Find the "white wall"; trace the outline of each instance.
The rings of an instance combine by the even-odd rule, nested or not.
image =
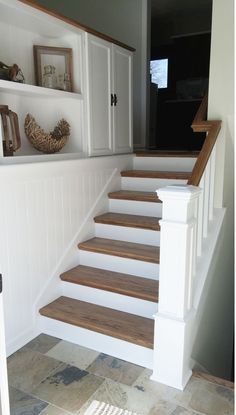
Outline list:
[[[146,38],[147,28],[147,5],[151,6],[149,0],[101,0],[97,1],[91,0],[38,0],[37,2],[42,5],[59,12],[78,21],[78,22],[110,36],[136,49],[134,56],[134,145],[141,147],[144,146],[146,130],[145,131],[146,119],[145,107],[146,95],[146,65],[142,63],[146,55],[147,42],[143,42],[143,38]]]
[[[209,97],[209,119],[221,119],[223,123],[217,146],[216,177],[216,186],[215,203],[217,207],[226,206],[226,213],[223,230],[220,236],[215,256],[210,272],[211,286],[207,288],[209,293],[202,315],[202,320],[194,353],[195,359],[209,371],[218,376],[229,377],[232,363],[233,341],[233,308],[234,256],[234,228],[233,211],[234,172],[233,168],[234,146],[233,118],[234,114],[234,47],[233,43],[234,37],[234,0],[228,0],[226,4],[224,0],[213,0],[212,44],[211,51]]]
[[[93,215],[104,212],[108,206],[107,191],[119,189],[120,181],[119,170],[128,168],[132,168],[132,155],[94,158],[69,161],[60,161],[20,165],[0,166],[0,192],[1,196],[0,213],[0,271],[3,275],[4,285],[3,291],[5,311],[7,352],[11,353],[23,345],[35,335],[35,321],[39,306],[43,305],[60,295],[59,274],[69,268],[78,264],[78,254],[77,243],[93,233]]]

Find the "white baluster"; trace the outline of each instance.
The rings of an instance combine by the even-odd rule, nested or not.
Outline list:
[[[198,201],[198,205],[197,224],[197,256],[200,257],[202,252],[202,248],[203,230],[203,214],[204,208],[203,210],[204,202],[204,192],[202,191],[199,197]],[[200,187],[203,191],[205,184],[205,176],[204,173],[200,182]]]
[[[203,188],[204,193],[204,197],[203,216],[203,237],[206,238],[208,234],[209,216],[209,209],[210,189],[210,168],[209,161],[205,169],[205,174],[204,172],[205,177],[204,190]]]
[[[214,146],[210,159],[210,172],[209,195],[210,193],[209,200],[209,219],[212,220],[213,220],[214,212],[214,194],[215,176],[215,164],[216,154],[216,150],[215,146]]]

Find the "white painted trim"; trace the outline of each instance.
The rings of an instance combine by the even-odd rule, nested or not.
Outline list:
[[[153,350],[121,340],[88,330],[78,327],[45,317],[39,316],[38,323],[39,331],[49,335],[54,336],[81,346],[86,347],[99,352],[105,353],[120,359],[151,369],[153,365]]]
[[[152,318],[153,314],[157,312],[158,307],[157,303],[136,298],[100,289],[75,284],[62,281],[61,283],[62,289],[62,295],[71,298],[87,302],[91,302],[95,304],[117,310],[128,313],[137,315],[148,318]]]
[[[95,223],[95,235],[98,237],[111,239],[130,242],[136,243],[140,243],[155,246],[159,246],[160,242],[160,232],[158,231],[146,229],[128,227],[103,224]],[[137,213],[134,211],[135,215]]]
[[[3,305],[3,295],[4,294],[0,293],[0,369],[0,413],[2,412],[3,415],[10,415],[9,398],[8,380],[7,367],[6,353],[5,334],[4,312]]]
[[[159,264],[136,260],[127,258],[119,257],[92,252],[87,251],[79,250],[79,263],[83,265],[90,266],[94,267],[123,273],[142,277],[144,276],[151,279],[158,280],[159,270]]]
[[[83,98],[82,94],[73,92],[67,92],[59,90],[42,87],[33,85],[14,82],[4,80],[0,80],[0,88],[1,92],[6,92],[15,94],[19,94],[23,96],[32,96],[38,98],[45,97],[57,99],[67,98],[69,99],[82,100]]]
[[[161,217],[162,211],[162,203],[148,202],[141,201],[125,200],[113,199],[109,199],[109,210],[110,212],[121,213],[132,214],[141,215],[157,217]]]
[[[37,328],[36,326],[33,326],[23,332],[18,336],[13,339],[8,343],[7,344],[7,357],[8,357],[24,346],[29,342],[39,335],[40,333]]]

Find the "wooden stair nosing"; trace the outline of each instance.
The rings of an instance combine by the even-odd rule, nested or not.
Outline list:
[[[119,190],[121,191],[111,192],[107,194],[110,199],[125,200],[140,201],[147,202],[162,203],[155,192],[132,191],[125,190]]]
[[[120,257],[158,264],[159,263],[160,251],[159,247],[154,246],[128,242],[103,238],[94,237],[92,239],[79,243],[78,247],[82,250]]]
[[[106,213],[98,216],[94,218],[95,223],[104,224],[127,227],[143,229],[156,231],[160,231],[160,228],[159,221],[161,218],[145,216],[138,215],[124,214],[118,213],[108,212]]]
[[[126,171],[121,171],[121,176],[124,177],[146,178],[157,179],[163,179],[182,180],[187,180],[191,177],[191,172],[162,171],[136,170],[128,170]]]
[[[141,277],[100,269],[87,266],[80,265],[60,275],[61,280],[71,283],[90,287],[119,294],[153,302],[158,302],[158,295],[159,281]]]
[[[46,317],[79,327],[132,343],[148,348],[153,348],[154,326],[154,321],[150,319],[126,313],[108,308],[65,297],[61,297],[39,310],[40,314]]]
[[[141,151],[142,150],[135,152],[136,157],[154,157],[173,158],[197,158],[200,152],[198,151],[171,151],[151,150],[145,150]]]

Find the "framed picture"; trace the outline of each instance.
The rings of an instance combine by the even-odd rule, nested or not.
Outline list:
[[[72,49],[68,48],[53,47],[34,45],[34,59],[35,71],[36,85],[44,87],[62,90],[71,92],[73,91],[72,66]]]

